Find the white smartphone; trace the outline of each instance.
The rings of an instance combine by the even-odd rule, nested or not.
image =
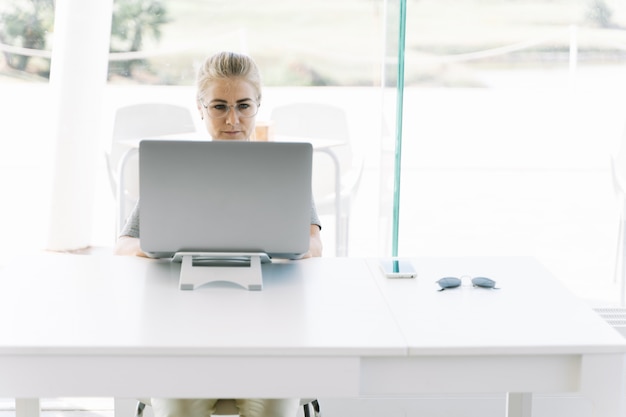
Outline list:
[[[414,278],[417,276],[417,272],[413,266],[410,262],[405,260],[391,259],[380,260],[380,267],[385,275],[389,278]]]

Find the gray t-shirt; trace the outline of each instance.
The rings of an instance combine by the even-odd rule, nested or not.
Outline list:
[[[139,201],[135,206],[129,217],[126,222],[119,236],[126,236],[138,238],[140,237],[139,216]],[[315,205],[312,198],[311,213],[311,225],[317,225],[321,230],[321,223],[318,216]]]

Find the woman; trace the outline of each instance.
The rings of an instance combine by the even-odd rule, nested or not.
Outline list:
[[[261,84],[260,73],[254,61],[246,55],[229,52],[222,52],[208,58],[199,70],[197,81],[197,108],[207,130],[213,140],[248,140],[254,131],[255,119],[261,99]],[[156,417],[184,417],[209,416],[213,414],[217,399],[162,399],[152,398],[152,405]],[[236,401],[241,417],[295,417],[299,404],[299,399],[241,399]],[[116,244],[115,253],[119,255],[147,256],[140,248],[139,239],[139,211],[137,205],[129,218]],[[321,256],[322,248],[320,233],[321,225],[313,204],[311,210],[310,241],[309,250],[306,257]]]

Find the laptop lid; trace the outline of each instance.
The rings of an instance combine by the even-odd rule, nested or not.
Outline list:
[[[157,257],[171,257],[177,252],[264,252],[271,257],[298,258],[308,251],[312,198],[311,184],[312,146],[307,143],[219,141],[142,140],[139,149],[140,181],[140,244],[143,251]]]

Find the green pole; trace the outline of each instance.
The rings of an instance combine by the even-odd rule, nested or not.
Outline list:
[[[396,126],[394,174],[393,208],[392,239],[392,256],[397,258],[398,254],[399,221],[400,209],[400,190],[401,166],[402,144],[403,104],[404,82],[404,68],[405,46],[406,24],[406,0],[400,0],[399,29],[398,61],[397,74],[397,94],[396,117]]]

